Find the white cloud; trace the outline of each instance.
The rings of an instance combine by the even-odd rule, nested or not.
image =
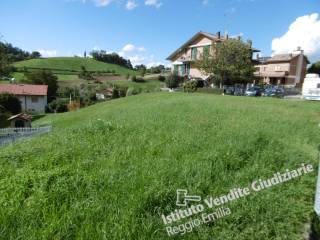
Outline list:
[[[72,2],[80,2],[84,3],[88,2],[92,2],[96,5],[95,6],[99,7],[103,7],[107,6],[113,2],[116,2],[120,0],[67,0],[65,1]]]
[[[48,58],[52,57],[56,57],[58,53],[57,50],[47,50],[41,49],[37,51],[41,54],[42,57],[48,57]]]
[[[129,57],[130,60],[133,66],[144,64],[146,59],[145,57],[138,55],[134,55],[136,56]]]
[[[126,9],[131,10],[132,10],[137,7],[138,7],[138,5],[135,1],[131,0],[129,0],[126,4]]]
[[[162,6],[163,5],[162,2],[157,1],[159,0],[145,0],[145,5],[150,6],[152,6],[158,8]]]
[[[320,56],[320,21],[318,12],[313,14],[302,16],[297,18],[289,27],[288,31],[282,36],[278,38],[272,39],[272,50],[274,54],[289,53],[296,49],[299,45],[305,52],[305,53],[311,61],[319,60]]]
[[[116,0],[92,0],[95,4],[96,6],[101,7],[107,6],[111,3],[115,1]]]
[[[133,52],[135,51],[140,52],[144,52],[147,50],[143,47],[137,47],[134,45],[130,43],[126,45],[125,45],[122,50],[122,52]]]

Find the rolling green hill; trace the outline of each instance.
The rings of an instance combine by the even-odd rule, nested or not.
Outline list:
[[[34,59],[13,63],[15,64],[12,65],[19,69],[26,68],[30,70],[39,69],[51,69],[54,73],[58,75],[60,80],[74,80],[76,75],[80,72],[81,66],[85,66],[87,71],[98,72],[110,72],[114,71],[117,74],[122,75],[126,75],[128,74],[133,75],[137,74],[135,71],[118,65],[100,62],[90,58],[70,57],[58,57],[56,58]],[[19,73],[14,76],[18,79],[22,77]]]
[[[319,103],[273,99],[217,96],[206,94],[154,93],[135,96],[98,104],[76,112],[49,115],[39,120],[37,124],[52,124],[55,129],[52,133],[6,147],[0,151],[0,230],[2,239],[162,239],[235,239],[240,240],[257,239],[261,240],[280,239],[301,240],[311,219],[316,181],[316,172],[298,178],[226,204],[231,210],[231,215],[209,224],[205,224],[178,238],[167,236],[161,214],[167,215],[176,208],[176,189],[188,189],[189,193],[206,197],[227,194],[231,188],[248,186],[253,180],[270,178],[275,173],[297,168],[302,163],[310,163],[317,167],[317,146],[320,141],[319,128]]]

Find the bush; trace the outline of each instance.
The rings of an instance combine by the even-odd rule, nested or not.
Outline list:
[[[159,74],[158,79],[159,81],[164,82],[166,79],[164,76],[160,75]]]
[[[136,82],[137,81],[137,77],[135,75],[133,76],[132,76],[131,80],[132,82]]]
[[[68,99],[63,99],[62,98],[54,100],[50,103],[49,103],[47,108],[48,112],[55,112],[59,113],[66,112],[68,111],[68,107],[69,101]]]
[[[21,112],[22,108],[21,109],[21,104],[19,99],[13,95],[8,93],[2,93],[4,94],[0,94],[0,105],[2,108],[1,112],[2,111],[10,112],[12,114],[17,114]]]
[[[195,92],[197,89],[197,82],[195,81],[188,81],[190,82],[186,82],[183,86],[184,91],[187,92]]]
[[[223,89],[217,88],[198,88],[197,91],[198,92],[204,93],[215,94],[221,95],[223,93]]]
[[[127,74],[126,76],[126,80],[129,80],[130,78],[130,74]]]
[[[91,72],[87,71],[85,67],[86,66],[81,66],[81,71],[79,75],[78,74],[79,78],[87,80],[93,80],[94,78]]]
[[[168,76],[165,81],[167,87],[170,88],[175,88],[179,86],[180,82],[182,82],[182,78],[175,74],[171,74],[173,75]]]

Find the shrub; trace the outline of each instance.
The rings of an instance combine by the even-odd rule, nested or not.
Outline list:
[[[80,103],[74,102],[72,102],[67,105],[68,111],[74,111],[79,109],[80,107]]]
[[[195,92],[197,89],[197,82],[195,81],[191,81],[184,83],[183,88],[185,92]]]
[[[21,112],[22,108],[21,109],[21,104],[18,98],[11,94],[7,93],[2,93],[4,94],[0,94],[0,106],[2,106],[2,110],[5,111],[9,112],[12,114],[17,114]]]
[[[68,99],[64,99],[60,98],[60,99],[53,100],[52,102],[48,104],[47,110],[50,112],[55,112],[60,113],[69,111],[68,110],[68,106],[69,102]]]
[[[198,88],[197,91],[198,92],[204,93],[215,94],[221,95],[223,93],[223,89],[217,88]]]
[[[131,79],[130,78],[130,74],[127,74],[126,77],[127,80]]]
[[[173,75],[169,75],[166,79],[165,82],[168,88],[174,88],[178,87],[180,83],[182,80],[182,78],[175,74],[171,74]]]
[[[158,79],[159,81],[164,82],[166,79],[164,76],[160,75],[159,74]]]
[[[94,78],[91,72],[87,71],[85,67],[86,66],[81,66],[81,71],[79,75],[78,74],[79,78],[87,80],[93,80]]]
[[[131,82],[136,82],[137,81],[137,77],[135,76],[136,75],[132,76],[131,80],[133,81]]]

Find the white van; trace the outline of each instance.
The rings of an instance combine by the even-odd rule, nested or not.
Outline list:
[[[304,78],[304,82],[302,90],[302,95],[303,99],[310,100],[320,100],[320,78],[318,74],[307,74],[305,80]]]

